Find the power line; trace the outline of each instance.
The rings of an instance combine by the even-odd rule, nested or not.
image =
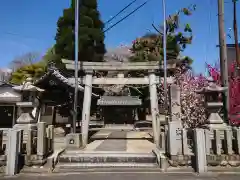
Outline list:
[[[122,9],[115,15],[106,22],[103,24],[106,25],[114,19],[120,14],[125,11],[125,10],[137,1],[138,0],[134,0],[131,2],[126,6]]]
[[[135,9],[130,13],[121,19],[111,26],[105,30],[104,29],[104,33],[108,31],[123,21],[133,14],[148,3],[150,0],[148,0],[146,1]]]
[[[32,39],[37,40],[40,41],[38,40],[43,41],[37,38],[23,35],[17,34],[19,33],[7,32],[1,32],[4,34],[13,36],[17,36],[21,38],[28,39]]]
[[[147,4],[150,0],[147,0],[127,15],[125,16],[114,24],[108,28],[104,30],[104,33],[110,30],[117,25],[129,17],[140,9]],[[128,8],[138,0],[134,0],[131,2],[121,10],[114,16],[111,18],[106,22],[103,24],[105,25],[112,21],[114,19],[120,14]],[[2,33],[15,36],[19,36],[20,38],[31,39],[39,40],[41,41],[40,39],[28,36],[24,36],[16,33],[8,32],[4,32]]]
[[[209,4],[210,10],[208,16],[208,37],[210,35],[211,37],[212,29],[212,13],[211,9],[213,9],[213,4],[212,0],[209,0]],[[205,47],[205,61],[208,62],[208,58],[210,57],[208,57],[209,47],[209,43],[206,42]]]
[[[128,8],[138,0],[134,0],[132,1],[122,9],[115,15],[107,21],[103,24],[106,25],[116,18],[116,17],[126,10]],[[30,39],[40,40],[40,39],[28,36],[17,34],[19,33],[7,32],[3,32],[3,34],[11,35],[13,36],[17,36],[21,38]]]
[[[127,15],[108,28],[105,31],[104,29],[104,33],[108,31],[126,19],[137,11],[149,2],[151,0],[148,0],[146,1],[131,12]],[[106,25],[116,18],[117,16],[123,12],[138,0],[134,0],[131,2],[126,6],[122,9],[115,15],[106,22],[103,24]],[[40,40],[41,41],[40,39],[28,36],[21,35],[16,33],[8,32],[3,32],[3,34],[11,35],[13,36],[17,36],[21,38],[30,39]]]

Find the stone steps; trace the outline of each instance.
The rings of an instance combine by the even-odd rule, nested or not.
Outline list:
[[[102,166],[104,165],[98,166],[92,165],[88,166],[89,164],[86,165],[84,169],[84,167],[79,168],[79,165],[75,164],[74,164],[70,166],[64,166],[66,165],[60,166],[58,166],[51,172],[56,173],[72,173],[91,172],[95,172],[93,173],[100,172],[102,173],[107,172],[105,173],[112,172],[121,172],[125,173],[130,172],[147,172],[145,173],[152,172],[161,172],[161,169],[157,166],[148,166],[148,164],[146,164],[143,166],[132,166],[132,164],[125,164],[125,166],[116,166],[116,164],[110,165],[109,163],[108,166]]]
[[[56,172],[75,171],[83,169],[94,168],[143,168],[158,169],[157,161],[156,156],[152,153],[132,153],[113,151],[115,152],[108,151],[88,152],[73,151],[69,152],[66,152],[59,156],[58,163],[56,167]]]
[[[67,163],[62,163],[58,165],[57,166],[53,172],[57,173],[58,172],[62,173],[66,172],[68,173],[72,172],[91,171],[97,172],[98,171],[104,172],[102,171],[109,171],[109,172],[118,170],[123,170],[124,172],[133,170],[134,171],[141,171],[139,172],[145,171],[149,172],[150,171],[160,171],[159,167],[155,164],[149,163],[79,163],[71,163],[65,164]]]
[[[106,162],[110,163],[119,162],[125,162],[144,163],[154,163],[156,162],[156,158],[154,154],[150,153],[118,153],[120,152],[112,153],[104,153],[98,152],[96,153],[83,153],[79,154],[67,153],[62,154],[59,158],[59,162],[68,163],[102,163]]]
[[[150,163],[72,163],[66,164],[68,163],[61,163],[63,164],[59,164],[58,167],[64,169],[71,169],[75,167],[88,168],[92,167],[91,168],[111,167],[115,168],[113,167],[121,167],[138,168],[153,168],[157,167],[156,164]]]

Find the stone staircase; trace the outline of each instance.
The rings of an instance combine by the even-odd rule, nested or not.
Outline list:
[[[152,153],[131,153],[120,151],[94,151],[90,152],[76,151],[66,151],[59,157],[57,166],[56,167],[54,172],[67,172],[82,171],[92,169],[105,169],[103,168],[112,169],[120,169],[124,168],[131,169],[144,169],[159,170],[159,166],[157,164],[157,160],[156,156]]]

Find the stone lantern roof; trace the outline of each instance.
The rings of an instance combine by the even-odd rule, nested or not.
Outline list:
[[[224,92],[229,88],[225,87],[222,87],[213,82],[213,79],[212,78],[208,78],[209,84],[207,87],[204,87],[198,90],[196,90],[197,93],[202,94],[216,92],[220,92],[218,93]]]

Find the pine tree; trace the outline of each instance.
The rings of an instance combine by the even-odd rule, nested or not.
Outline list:
[[[79,61],[103,61],[103,56],[105,52],[104,36],[103,29],[104,25],[100,19],[100,14],[97,8],[97,0],[81,0],[79,11],[80,11],[79,16]],[[74,55],[75,48],[74,50],[75,43],[74,39],[75,21],[75,4],[74,0],[72,0],[71,6],[63,11],[63,16],[59,18],[57,25],[58,27],[55,39],[56,41],[55,47],[55,52],[58,58],[56,65],[61,65],[61,59],[63,58],[71,60],[75,60]]]
[[[40,62],[38,62],[38,63],[26,65],[22,67],[21,67],[14,72],[12,74],[10,81],[12,84],[16,84],[18,85],[22,83],[26,80],[26,78],[30,77],[36,80],[42,76],[46,71],[46,67],[44,63]]]

